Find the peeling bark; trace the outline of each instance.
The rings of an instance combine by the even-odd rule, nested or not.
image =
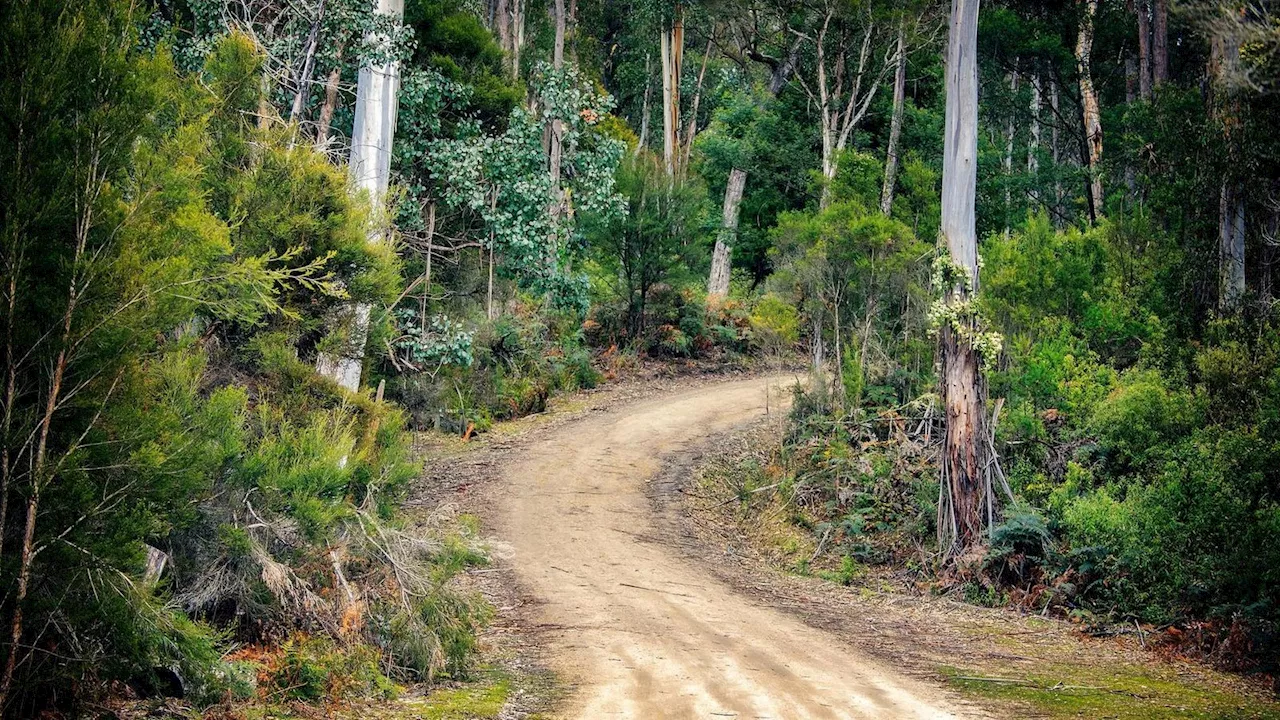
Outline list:
[[[327,78],[325,88],[325,99],[321,107],[317,123],[317,145],[324,145],[328,140],[332,122],[332,118],[337,106],[341,79],[342,60],[344,48],[339,45],[335,66],[330,72]]]
[[[678,172],[680,108],[679,85],[682,71],[683,27],[681,8],[677,3],[674,17],[670,26],[663,29],[660,44],[663,78],[663,156],[666,170],[669,176],[674,178]]]
[[[945,437],[941,461],[942,485],[938,522],[939,540],[948,555],[962,554],[982,543],[984,502],[990,513],[989,488],[984,481],[986,465],[985,394],[980,359],[974,347],[948,324],[940,331]],[[966,303],[977,289],[978,276],[975,216],[978,124],[977,119],[978,87],[976,58],[979,0],[952,0],[945,79],[946,95],[941,231],[951,262],[969,274],[971,283],[944,289],[948,304]],[[972,323],[968,318],[956,322]]]

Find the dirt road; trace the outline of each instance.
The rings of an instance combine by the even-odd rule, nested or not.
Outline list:
[[[503,539],[510,543],[510,561],[523,583],[539,599],[538,619],[552,629],[549,641],[556,665],[578,686],[563,715],[572,718],[876,718],[960,718],[938,690],[902,675],[792,617],[732,591],[661,539],[644,487],[668,453],[764,414],[767,389],[772,411],[777,412],[790,376],[726,382],[632,403],[570,423],[539,440],[509,467],[500,511]]]

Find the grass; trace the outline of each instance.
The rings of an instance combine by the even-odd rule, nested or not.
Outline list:
[[[409,716],[428,720],[485,720],[499,717],[512,688],[509,679],[504,676],[490,678],[475,685],[454,689],[440,690],[411,702],[401,703],[413,714]]]
[[[938,669],[948,685],[964,693],[1013,705],[1047,719],[1078,718],[1128,720],[1280,720],[1280,704],[1263,700],[1215,683],[1211,686],[1196,678],[1183,677],[1172,667],[1139,667],[1117,663],[1103,666],[1086,666],[1067,664],[1048,665],[1029,674],[1007,672],[996,675],[981,671],[944,667]]]

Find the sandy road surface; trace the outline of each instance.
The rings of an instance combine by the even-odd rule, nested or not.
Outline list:
[[[537,619],[553,629],[548,640],[556,663],[578,686],[564,715],[591,720],[603,718],[959,718],[936,689],[904,676],[792,617],[731,591],[668,544],[656,541],[657,526],[644,487],[667,453],[763,414],[768,387],[775,412],[787,378],[774,377],[725,382],[632,403],[567,424],[533,445],[508,466],[500,516],[516,572],[540,602]]]

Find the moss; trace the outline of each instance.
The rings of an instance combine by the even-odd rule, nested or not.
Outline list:
[[[424,697],[413,698],[380,708],[372,714],[365,714],[361,717],[382,720],[481,720],[498,717],[506,704],[511,688],[510,680],[506,676],[493,674],[478,682],[455,688],[437,690]]]
[[[938,670],[949,685],[965,693],[1008,703],[1048,718],[1113,718],[1117,720],[1160,720],[1173,718],[1199,720],[1280,720],[1280,705],[1217,685],[1211,686],[1197,679],[1184,677],[1171,668],[1147,668],[1116,664],[1088,667],[1061,664],[1047,666],[1034,674],[1004,673],[999,675],[944,666]]]

